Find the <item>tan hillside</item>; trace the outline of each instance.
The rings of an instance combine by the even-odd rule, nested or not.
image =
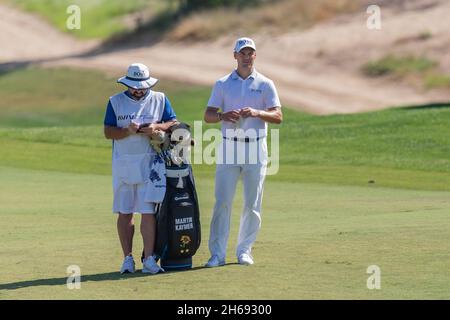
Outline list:
[[[428,0],[398,1],[373,1],[381,7],[382,30],[369,30],[366,26],[367,15],[365,8],[370,2],[358,1],[360,8],[354,12],[329,18],[307,29],[293,28],[286,30],[278,28],[273,32],[254,31],[251,35],[257,43],[257,69],[273,79],[277,85],[282,103],[317,114],[344,113],[360,112],[394,106],[450,101],[450,91],[449,86],[427,90],[410,79],[391,76],[371,78],[361,73],[361,66],[371,60],[376,60],[388,55],[425,57],[435,63],[434,72],[450,76],[450,38],[447,33],[450,28],[450,2],[443,0]],[[67,65],[86,68],[99,68],[115,74],[123,74],[128,64],[138,61],[148,64],[156,77],[169,78],[210,86],[221,76],[231,71],[234,66],[232,48],[236,33],[225,34],[214,40],[190,42],[175,42],[169,38],[151,45],[130,44],[97,54],[87,53],[98,43],[76,41],[64,34],[57,32],[34,16],[0,5],[0,26],[4,32],[0,36],[0,69],[10,69],[25,63],[39,63],[46,66]],[[181,30],[174,28],[171,38]]]

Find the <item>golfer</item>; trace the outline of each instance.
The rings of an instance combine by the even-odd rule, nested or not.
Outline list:
[[[223,140],[219,148],[216,168],[215,195],[216,199],[210,229],[209,248],[211,256],[205,267],[217,267],[225,264],[227,245],[229,235],[232,204],[238,178],[242,176],[244,191],[244,207],[241,217],[236,253],[238,263],[244,265],[252,265],[254,261],[251,251],[261,225],[261,208],[264,182],[267,165],[267,123],[281,123],[282,119],[281,105],[273,81],[264,76],[255,70],[256,48],[254,41],[249,38],[241,38],[236,41],[234,49],[234,57],[237,62],[237,69],[217,81],[214,86],[204,116],[205,122],[210,123],[221,122]],[[256,161],[250,161],[251,156],[257,157]],[[238,157],[245,153],[244,161]]]
[[[157,83],[157,79],[150,77],[149,69],[144,64],[136,63],[129,66],[127,75],[118,79],[118,82],[127,86],[127,90],[110,97],[104,120],[104,134],[106,138],[113,140],[112,157],[113,212],[118,214],[117,225],[118,233],[124,256],[124,260],[120,272],[125,273],[135,273],[135,264],[132,253],[134,229],[133,213],[141,213],[141,222],[140,229],[144,244],[144,260],[142,272],[154,274],[164,270],[157,264],[153,255],[155,239],[155,207],[153,203],[144,201],[146,186],[149,180],[150,164],[156,154],[149,142],[149,137],[159,130],[165,131],[176,122],[176,116],[167,97],[163,93],[149,90]],[[148,126],[140,128],[144,123]]]

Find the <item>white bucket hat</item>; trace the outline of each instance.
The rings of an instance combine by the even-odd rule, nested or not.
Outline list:
[[[128,68],[127,75],[118,79],[117,82],[125,85],[134,89],[147,89],[153,87],[159,80],[155,78],[150,77],[150,73],[148,67],[143,64],[139,63],[132,63]]]
[[[235,44],[234,51],[234,52],[239,53],[242,49],[247,47],[251,48],[256,51],[256,47],[254,42],[251,38],[243,37],[238,39],[237,39]]]

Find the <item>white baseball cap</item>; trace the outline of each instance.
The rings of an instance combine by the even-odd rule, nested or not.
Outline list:
[[[118,79],[117,82],[125,85],[134,89],[147,89],[153,87],[159,80],[155,78],[150,77],[150,73],[148,67],[143,64],[139,63],[132,63],[128,68],[127,75]]]
[[[248,47],[251,48],[256,51],[256,47],[254,41],[251,39],[247,37],[243,37],[238,39],[237,39],[235,44],[234,51],[234,52],[238,53],[239,52],[244,48]]]

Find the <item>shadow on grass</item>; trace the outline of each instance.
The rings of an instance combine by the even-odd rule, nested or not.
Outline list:
[[[11,72],[15,72],[17,70],[24,69],[30,66],[33,63],[30,61],[14,61],[16,62],[12,62],[0,63],[0,77],[7,74]]]
[[[169,271],[155,275],[147,274],[142,273],[141,270],[136,270],[136,272],[132,274],[121,274],[118,272],[113,272],[97,274],[85,275],[81,275],[81,283],[101,281],[119,280],[158,276],[172,274],[191,272],[198,271],[206,268],[202,266],[198,266],[190,269],[177,271]],[[0,290],[13,290],[30,287],[45,286],[57,286],[66,285],[68,277],[63,277],[59,278],[53,278],[24,281],[2,284],[0,284]]]
[[[403,107],[398,110],[402,110],[407,111],[409,110],[434,109],[450,108],[450,101],[446,102],[438,103],[434,103],[419,105],[415,105],[411,106]]]

